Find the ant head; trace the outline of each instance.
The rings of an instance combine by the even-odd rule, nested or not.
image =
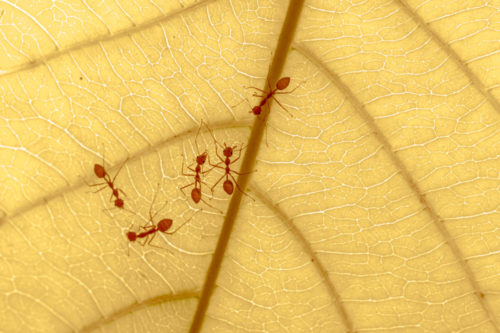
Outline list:
[[[233,148],[231,147],[225,146],[224,150],[223,151],[223,155],[226,157],[231,157],[233,154]]]
[[[137,238],[137,234],[135,232],[131,231],[130,231],[126,233],[128,240],[132,242],[136,240]]]
[[[260,106],[256,106],[252,108],[252,113],[255,115],[260,115],[261,111],[261,107]]]
[[[172,219],[163,219],[158,222],[158,230],[161,232],[166,232],[171,227],[173,223]]]
[[[196,163],[200,165],[204,164],[206,160],[207,156],[207,152],[206,152],[202,153],[203,154],[197,156],[196,159]]]
[[[230,195],[233,193],[234,187],[234,186],[231,180],[227,179],[223,184],[223,188],[226,193]]]
[[[124,203],[123,199],[119,198],[118,197],[115,201],[115,206],[119,208],[123,208],[124,204]]]
[[[284,77],[279,80],[278,80],[276,84],[276,88],[279,90],[283,90],[287,88],[289,85],[290,81],[290,77]]]
[[[199,203],[199,202],[201,199],[201,190],[198,188],[196,187],[192,189],[191,195],[192,199],[195,203]]]
[[[94,171],[95,175],[99,178],[104,178],[106,174],[106,172],[103,166],[99,164],[95,164],[94,167]]]

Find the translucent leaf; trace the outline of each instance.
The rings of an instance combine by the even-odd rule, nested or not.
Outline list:
[[[177,2],[169,1],[40,1],[0,2],[0,210],[0,321],[4,332],[145,332],[222,331],[281,332],[285,331],[360,332],[500,332],[500,194],[500,101],[500,4],[495,1],[333,1],[251,2],[229,1]],[[202,178],[202,200],[197,204],[191,199],[193,172],[185,169],[205,150],[210,158]],[[234,172],[232,197],[223,191],[225,146],[234,147],[233,161],[242,147],[241,158],[229,166]],[[130,243],[126,232],[145,233],[162,218],[172,218],[175,234],[154,233]],[[103,165],[126,209],[115,208],[111,188],[90,186],[101,182],[94,172],[94,164]],[[250,112],[281,77],[290,77],[290,85],[264,105],[258,118]]]

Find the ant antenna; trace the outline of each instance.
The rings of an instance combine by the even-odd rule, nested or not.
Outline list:
[[[204,209],[201,208],[195,212],[188,220],[183,223],[177,228],[174,231],[170,232],[163,232],[166,234],[173,234],[175,233],[180,229],[186,224],[192,220],[195,215],[196,215]]]

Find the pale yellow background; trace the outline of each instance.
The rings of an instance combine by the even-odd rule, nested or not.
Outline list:
[[[273,103],[267,130],[267,143],[262,142],[248,188],[253,199],[244,196],[201,331],[225,332],[500,332],[500,125],[500,1],[310,1],[306,0],[291,48],[284,59],[283,76],[290,76],[293,94],[280,96],[279,101],[293,114],[293,118]],[[210,204],[175,235],[157,237],[153,243],[161,248],[131,244],[128,257],[125,231],[146,223],[151,203],[161,181],[155,211],[168,201],[160,216],[173,218],[176,225],[190,218],[199,207],[178,189],[191,181],[182,174],[182,163],[206,148],[216,161],[212,137],[205,131],[194,141],[201,119],[208,123],[220,143],[247,144],[254,120],[249,104],[259,103],[247,86],[263,88],[280,34],[290,33],[283,25],[289,3],[261,1],[26,1],[0,1],[0,331],[9,332],[181,332],[189,330],[229,201],[219,186]],[[110,210],[109,189],[95,194],[86,184],[99,182],[93,174],[93,163],[102,163],[103,153],[111,175],[126,161],[115,183],[126,192],[125,205],[137,214]],[[211,184],[221,176],[214,171],[206,180]]]

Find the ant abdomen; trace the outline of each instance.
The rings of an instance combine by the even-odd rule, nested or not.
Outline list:
[[[104,167],[103,166],[99,164],[95,164],[94,167],[94,171],[95,175],[99,178],[104,178],[107,174]]]
[[[158,222],[158,230],[161,232],[165,232],[168,230],[169,230],[173,223],[173,220],[171,219],[163,219]]]
[[[192,189],[191,195],[192,199],[195,203],[199,203],[201,199],[201,195],[202,196],[200,188],[196,187]]]
[[[103,164],[94,164],[94,172],[97,177],[104,180],[103,182],[96,184],[92,184],[88,186],[92,187],[96,186],[100,186],[102,187],[93,193],[99,192],[103,190],[108,187],[112,190],[110,198],[110,202],[114,196],[116,201],[114,201],[115,207],[122,208],[124,207],[124,201],[120,198],[119,191],[124,195],[126,194],[120,189],[116,187],[114,183],[116,178],[120,172],[123,166],[126,161],[122,164],[112,180],[111,177],[104,167],[104,153],[103,156]]]
[[[223,184],[223,188],[226,193],[230,195],[232,194],[234,190],[234,186],[231,180],[227,179]]]
[[[290,77],[283,77],[276,83],[276,87],[278,90],[282,90],[286,89],[289,85],[290,81]]]

